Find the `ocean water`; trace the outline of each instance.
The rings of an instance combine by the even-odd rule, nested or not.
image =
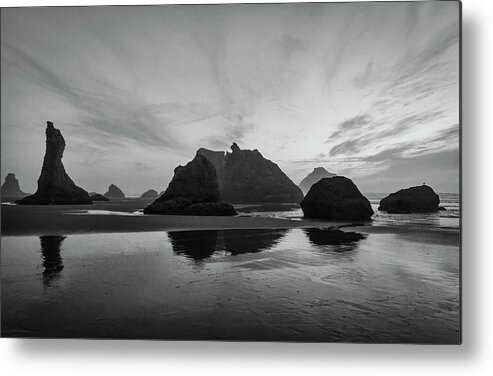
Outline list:
[[[428,237],[425,242],[419,235],[393,233],[357,234],[312,228],[302,229],[224,230],[101,234],[1,237],[2,336],[39,337],[128,338],[358,342],[455,343],[460,342],[459,245],[446,239],[453,234],[444,233],[441,237]]]
[[[375,213],[372,218],[372,226],[382,227],[391,226],[414,228],[433,228],[445,231],[449,230],[458,232],[460,224],[460,196],[457,194],[443,193],[439,193],[440,199],[440,205],[447,210],[436,213],[402,214],[389,214],[378,210],[380,200],[389,194],[379,193],[365,193],[364,195],[368,198]],[[264,205],[243,206],[237,208],[240,215],[259,217],[288,218],[292,220],[301,220],[303,217],[303,213],[299,205],[290,204]]]

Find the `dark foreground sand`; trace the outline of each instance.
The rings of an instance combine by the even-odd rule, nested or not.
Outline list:
[[[123,202],[97,203],[90,205],[30,206],[2,205],[2,236],[39,235],[55,234],[59,235],[93,233],[140,232],[172,230],[252,228],[291,228],[314,227],[335,227],[345,224],[340,222],[317,221],[251,217],[238,215],[233,217],[207,217],[164,215],[149,215],[135,214],[135,211],[142,209],[146,203],[141,200],[130,200]],[[107,212],[107,215],[97,214],[75,214],[85,211]]]
[[[394,234],[415,242],[460,246],[460,234],[459,230],[450,231],[427,227],[418,228],[407,226],[375,226],[370,222],[362,224],[355,223],[300,219],[288,219],[248,216],[240,211],[238,216],[230,217],[207,217],[164,215],[142,215],[137,212],[142,209],[151,201],[143,199],[126,199],[85,205],[35,206],[1,205],[1,230],[2,236],[43,235],[60,235],[102,233],[128,233],[135,232],[203,230],[242,229],[260,229],[264,228],[279,229],[302,228],[338,228],[345,231],[355,231],[366,234]],[[82,212],[94,212],[99,214],[79,214]]]
[[[421,243],[393,234],[372,234],[348,244],[333,244],[331,237],[322,236],[322,229],[258,229],[254,230],[220,230],[169,232],[145,232],[38,237],[34,236],[18,236],[2,237],[1,269],[2,281],[2,335],[8,337],[112,338],[142,339],[291,341],[439,343],[456,344],[460,342],[459,251],[457,246]]]
[[[1,272],[2,283],[1,306],[2,320],[1,335],[8,337],[29,337],[215,340],[438,343],[455,344],[460,343],[460,230],[425,226],[362,224],[246,216],[246,212],[234,217],[203,217],[143,215],[138,212],[149,202],[135,198],[85,206],[26,206],[2,205]],[[361,234],[349,242],[338,243],[339,235],[333,236],[334,228]]]

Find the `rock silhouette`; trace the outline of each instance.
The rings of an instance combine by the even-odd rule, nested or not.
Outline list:
[[[218,250],[217,244],[218,240],[218,230],[196,230],[192,231],[172,231],[166,232],[171,243],[174,253],[199,261],[208,258]]]
[[[158,197],[158,193],[157,191],[153,189],[149,189],[140,196],[140,198],[156,198]]]
[[[4,197],[23,197],[27,195],[27,194],[23,192],[20,188],[18,180],[16,178],[14,173],[8,173],[2,186],[1,187],[1,195]]]
[[[65,141],[60,131],[54,127],[53,123],[48,120],[46,131],[46,151],[40,176],[38,180],[38,187],[36,193],[16,201],[17,203],[25,205],[34,205],[93,204],[87,192],[83,189],[77,186],[67,174],[62,163],[62,159],[65,146]]]
[[[326,170],[325,168],[321,167],[316,167],[315,169],[300,182],[299,186],[303,193],[304,194],[305,194],[310,190],[311,186],[323,178],[327,178],[336,176],[336,174],[334,174]]]
[[[216,173],[213,165],[203,156],[197,154],[193,160],[184,166],[178,166],[174,171],[174,175],[165,193],[144,209],[144,213],[149,214],[201,215],[234,215],[237,213],[229,203],[219,202],[220,196]]]
[[[297,203],[301,201],[303,197],[303,193],[275,163],[263,157],[257,149],[253,150],[241,150],[235,142],[231,147],[232,152],[220,152],[207,150],[202,148],[198,150],[197,154],[205,157],[214,166],[218,180],[221,199],[227,202],[238,203],[242,203],[293,202]]]
[[[90,196],[90,197],[92,201],[109,201],[109,199],[101,194],[96,193]]]
[[[305,217],[315,219],[342,220],[369,220],[374,213],[368,200],[360,192],[356,186],[350,179],[340,176],[329,178],[323,178],[312,186],[307,194],[300,204]]]
[[[285,236],[289,230],[287,229],[232,229],[223,231],[224,246],[224,250],[232,255],[235,255],[247,253],[255,253],[265,251],[270,249],[277,245]]]
[[[437,212],[439,209],[439,204],[440,202],[439,197],[432,188],[426,185],[422,185],[400,190],[391,194],[380,201],[379,210],[394,214],[399,213],[416,213]]]
[[[313,228],[305,228],[303,230],[308,237],[308,239],[312,244],[320,246],[331,245],[335,245],[346,244],[356,242],[367,237],[365,235],[355,232],[348,232],[335,229]]]
[[[110,198],[124,198],[125,196],[122,190],[115,185],[113,184],[111,184],[108,189],[108,190],[104,195],[105,197]]]
[[[288,229],[230,229],[228,230],[204,230],[182,231],[169,231],[167,234],[175,253],[197,260],[202,260],[208,258],[216,252],[226,252],[232,255],[237,255],[247,253],[255,253],[269,250],[279,243],[288,232]]]

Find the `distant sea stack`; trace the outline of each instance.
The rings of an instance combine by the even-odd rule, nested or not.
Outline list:
[[[1,187],[1,196],[4,197],[23,197],[27,195],[27,194],[23,192],[20,188],[18,180],[16,178],[14,173],[8,173],[2,186]]]
[[[124,198],[125,196],[125,195],[121,189],[115,185],[113,184],[111,184],[108,189],[108,190],[104,195],[105,197],[110,198]]]
[[[157,191],[153,189],[149,189],[140,196],[140,198],[151,198],[153,199],[158,197],[158,193]]]
[[[189,215],[206,216],[206,215],[219,216],[235,215],[236,213],[232,205],[224,202],[219,202],[220,196],[217,176],[214,167],[204,156],[197,154],[193,160],[184,166],[178,166],[174,171],[174,175],[165,193],[144,209],[145,214]]]
[[[92,204],[89,194],[83,189],[77,186],[66,173],[62,161],[63,154],[65,147],[65,142],[60,130],[56,129],[52,122],[48,121],[46,131],[46,151],[40,176],[38,180],[38,187],[36,193],[16,201],[18,204],[27,205],[60,205],[67,204],[71,205],[80,204]]]
[[[90,197],[92,201],[109,201],[109,199],[101,194],[95,193],[90,196]]]
[[[325,169],[326,168],[320,167],[316,167],[313,171],[300,182],[299,186],[302,191],[304,195],[310,190],[311,186],[323,178],[328,178],[336,176],[336,174],[330,172]]]
[[[344,221],[357,220],[363,221],[370,220],[374,213],[367,198],[364,197],[353,182],[348,178],[341,176],[336,176],[329,178],[323,178],[313,185],[305,197],[300,204],[306,218],[316,219],[337,220],[346,220]]]
[[[440,202],[439,197],[432,188],[426,185],[422,185],[400,190],[391,194],[380,201],[379,210],[393,214],[402,213],[418,213],[437,212],[439,209],[439,204]]]
[[[275,203],[284,202],[299,203],[303,198],[303,193],[275,163],[263,157],[257,149],[253,150],[241,150],[235,142],[231,147],[232,153],[224,152],[212,151],[202,148],[197,151],[197,154],[205,157],[214,166],[218,181],[221,199],[228,202],[237,203],[265,203],[270,202]]]

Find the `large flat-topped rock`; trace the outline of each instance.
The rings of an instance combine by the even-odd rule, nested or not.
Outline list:
[[[389,213],[416,213],[437,212],[439,209],[439,205],[440,201],[439,197],[432,188],[426,185],[422,185],[400,190],[393,193],[381,200],[379,207],[379,210],[388,212]]]
[[[218,177],[221,199],[228,202],[237,203],[253,203],[284,202],[299,203],[303,198],[303,193],[275,163],[263,157],[257,149],[253,150],[242,150],[235,142],[231,147],[231,152],[211,151],[203,148],[199,149],[197,153],[207,158],[215,168]]]

